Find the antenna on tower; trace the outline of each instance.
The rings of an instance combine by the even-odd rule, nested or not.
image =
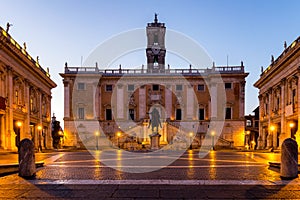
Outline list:
[[[227,55],[227,66],[228,68],[228,63],[229,57],[227,53]]]
[[[81,68],[82,66],[83,60],[83,56],[81,56]]]

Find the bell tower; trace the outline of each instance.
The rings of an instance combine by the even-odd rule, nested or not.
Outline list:
[[[155,15],[154,22],[150,23],[148,23],[146,28],[147,36],[147,46],[146,50],[147,62],[147,71],[150,73],[157,73],[164,72],[165,68],[165,57],[166,53],[165,44],[165,36],[166,28],[164,23],[160,23],[157,18],[157,14],[155,12]]]

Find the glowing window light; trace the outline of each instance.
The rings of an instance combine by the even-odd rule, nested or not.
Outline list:
[[[10,40],[13,45],[17,44],[16,43],[14,39],[12,37]]]
[[[5,30],[2,30],[2,34],[6,37],[7,37],[7,34]]]

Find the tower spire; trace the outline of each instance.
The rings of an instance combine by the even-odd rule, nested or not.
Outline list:
[[[159,14],[155,13],[154,23],[158,23],[157,15]]]

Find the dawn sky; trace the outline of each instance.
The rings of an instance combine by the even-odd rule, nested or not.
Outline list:
[[[299,10],[300,2],[296,0],[218,0],[194,1],[158,0],[150,1],[132,0],[120,1],[114,0],[110,1],[82,0],[29,0],[25,1],[17,0],[1,0],[0,25],[5,29],[7,21],[13,24],[9,32],[16,41],[21,45],[26,42],[28,51],[33,58],[39,57],[39,62],[45,69],[49,66],[52,79],[57,83],[58,87],[52,90],[53,95],[52,102],[52,112],[56,113],[57,119],[63,122],[63,88],[62,79],[58,73],[64,72],[64,63],[68,62],[68,66],[81,66],[81,59],[87,58],[91,51],[100,44],[113,36],[122,32],[138,28],[145,28],[147,23],[153,21],[154,13],[159,13],[158,20],[166,24],[167,29],[171,29],[186,35],[194,40],[204,48],[217,65],[227,65],[227,56],[229,65],[239,65],[242,60],[245,66],[245,71],[251,73],[246,80],[246,107],[245,114],[251,113],[258,105],[258,90],[253,87],[253,83],[259,78],[261,66],[267,67],[270,63],[272,54],[276,59],[283,50],[284,40],[289,45],[300,35],[299,16]],[[142,58],[134,61],[134,66],[146,63],[145,52],[141,52]],[[119,63],[129,68],[126,61]],[[181,66],[181,68],[189,68],[187,66]],[[101,60],[97,62],[101,65]]]

